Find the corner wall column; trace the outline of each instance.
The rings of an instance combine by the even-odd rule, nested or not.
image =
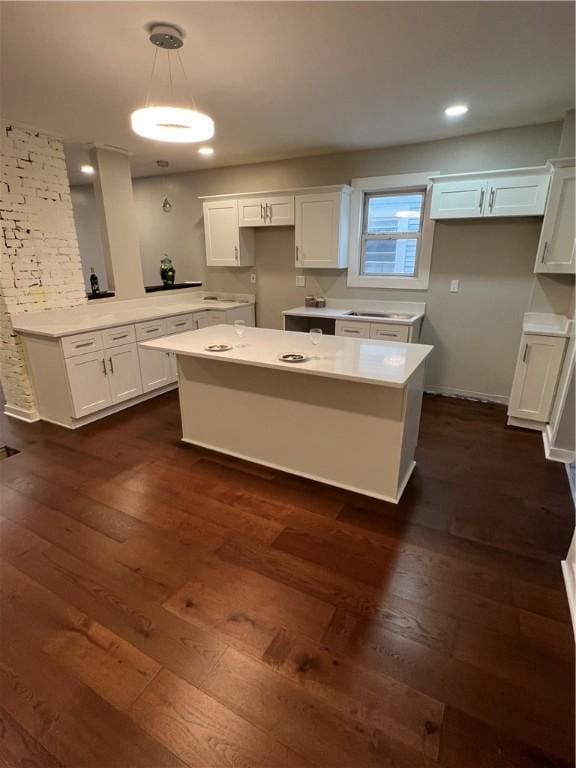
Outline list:
[[[91,150],[91,160],[96,172],[94,183],[95,198],[102,231],[102,238],[110,288],[115,291],[117,299],[139,298],[145,295],[136,210],[134,201],[129,158],[124,152],[96,147]]]

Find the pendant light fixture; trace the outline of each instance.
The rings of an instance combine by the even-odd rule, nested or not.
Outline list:
[[[168,25],[155,25],[150,30],[149,40],[155,47],[154,57],[145,107],[131,113],[131,123],[133,131],[140,136],[157,141],[176,143],[193,143],[206,141],[214,135],[214,121],[207,115],[198,111],[190,92],[188,79],[178,50],[184,45],[182,32],[178,28]],[[182,73],[189,106],[184,106],[150,104],[150,95],[157,63],[159,48],[166,52],[170,99],[174,104],[173,55],[177,58],[180,69]]]

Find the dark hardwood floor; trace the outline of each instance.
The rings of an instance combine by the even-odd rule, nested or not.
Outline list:
[[[426,396],[417,469],[399,506],[372,500],[180,444],[178,396],[169,394],[74,432],[43,423],[26,425],[4,418],[0,442],[21,451],[0,463],[0,583],[2,588],[0,680],[0,765],[11,768],[159,768],[163,767],[356,768],[390,766],[397,768],[532,768],[574,765],[574,644],[560,566],[572,536],[574,511],[563,466],[544,459],[540,435],[506,428],[503,407]]]

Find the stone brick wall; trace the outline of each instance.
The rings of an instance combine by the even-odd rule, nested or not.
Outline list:
[[[41,132],[2,122],[0,126],[0,160],[3,168],[0,177],[0,217],[2,229],[0,264],[0,378],[6,402],[5,411],[29,420],[37,417],[33,389],[28,376],[21,342],[12,329],[11,318],[22,313],[73,307],[85,303],[86,299],[62,142]]]

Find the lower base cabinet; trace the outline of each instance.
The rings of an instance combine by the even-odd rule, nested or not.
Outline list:
[[[527,334],[523,334],[509,402],[508,415],[513,418],[545,423],[549,420],[566,346],[566,339],[561,337]]]
[[[171,353],[139,347],[138,350],[139,357],[143,391],[148,392],[175,382],[177,380],[176,367],[174,357]]]
[[[142,393],[142,384],[137,349],[135,344],[128,344],[65,359],[75,417],[80,418],[94,412],[137,396]]]

